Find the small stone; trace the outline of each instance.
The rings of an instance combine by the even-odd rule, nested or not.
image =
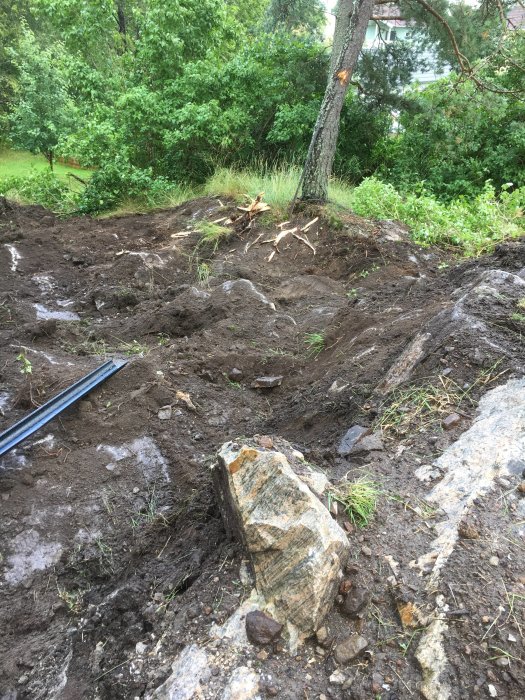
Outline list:
[[[204,614],[207,616],[211,615],[211,614],[213,611],[213,609],[209,606],[205,606],[203,609]]]
[[[482,621],[484,624],[488,624],[490,621],[490,617],[485,615],[485,616],[482,617]]]
[[[488,684],[488,690],[490,697],[498,697],[498,694],[496,689],[494,685],[490,684]]]
[[[517,488],[518,492],[525,494],[525,481],[524,481],[520,483]]]
[[[228,378],[232,381],[238,382],[243,376],[243,372],[239,369],[235,367],[231,369],[230,369],[228,373]]]
[[[140,492],[140,488],[138,487],[134,487],[132,491],[134,495],[135,494],[138,494]]]
[[[371,557],[372,555],[372,551],[369,546],[364,545],[361,549],[361,551],[364,556]]]
[[[260,661],[264,661],[268,658],[269,654],[265,649],[263,649],[259,651],[256,656]]]
[[[491,558],[490,556],[489,563],[493,566],[498,566],[500,562],[499,563],[499,558],[496,556],[492,556]]]
[[[441,424],[444,430],[449,430],[455,428],[459,424],[461,420],[461,416],[456,413],[452,413],[447,416],[442,422]]]
[[[325,646],[329,641],[329,634],[328,630],[326,626],[322,626],[322,627],[318,629],[316,633],[316,637],[317,643],[321,646]]]
[[[361,612],[366,606],[368,604],[370,595],[367,589],[360,587],[355,587],[347,594],[342,607],[342,612],[350,617],[358,617]]]
[[[337,663],[341,665],[345,665],[358,656],[367,648],[368,642],[365,638],[357,634],[353,634],[344,641],[336,645],[334,652],[334,657]]]
[[[425,464],[415,470],[414,474],[416,478],[424,483],[429,483],[441,477],[441,473],[439,469],[432,466],[432,465]]]
[[[191,606],[187,609],[186,613],[187,619],[191,620],[197,618],[199,614],[199,610],[198,610],[197,606]]]
[[[495,661],[495,662],[497,666],[501,667],[505,667],[510,665],[510,660],[508,657],[504,656],[499,658]]]
[[[465,519],[460,524],[458,528],[458,533],[462,538],[467,539],[479,539],[479,533],[472,521]]]
[[[277,622],[263,612],[257,610],[248,613],[246,616],[246,631],[249,641],[257,645],[262,645],[270,643],[276,639],[280,634],[282,630],[282,625]]]
[[[160,408],[157,414],[158,418],[161,420],[167,420],[171,419],[172,415],[172,409],[171,405],[167,405],[165,406]]]
[[[352,451],[352,454],[356,454],[374,451],[383,451],[384,448],[380,433],[376,433],[371,434],[365,436],[359,440],[357,442]]]
[[[342,685],[344,684],[346,680],[346,676],[339,670],[335,670],[331,675],[329,678],[330,683],[334,685]]]
[[[266,691],[267,695],[271,697],[277,697],[277,696],[279,692],[278,688],[276,686],[270,685],[272,686],[267,686]]]
[[[22,685],[26,683],[29,679],[29,677],[28,676],[24,674],[18,680],[18,684]]]
[[[361,426],[355,425],[348,430],[342,439],[337,452],[342,456],[348,456],[351,452],[358,440],[371,432],[370,428],[366,428]]]
[[[282,385],[283,376],[263,376],[255,379],[252,383],[252,388],[272,388]]]
[[[339,587],[339,592],[341,595],[345,595],[349,592],[353,585],[351,580],[349,579],[343,579],[340,584]]]
[[[343,524],[343,526],[345,530],[348,534],[352,534],[355,530],[355,526],[351,523],[348,521],[344,521]]]
[[[274,445],[272,438],[269,436],[263,435],[265,436],[260,436],[257,441],[260,446],[266,449],[273,449]]]

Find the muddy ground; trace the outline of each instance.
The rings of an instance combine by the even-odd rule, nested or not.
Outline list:
[[[262,240],[275,235],[275,223],[258,221],[250,233],[223,241],[216,251],[197,246],[199,222],[229,215],[234,206],[212,198],[193,201],[173,210],[100,220],[85,218],[61,220],[41,208],[12,206],[0,215],[0,427],[5,428],[109,357],[130,361],[119,373],[0,462],[0,699],[145,698],[169,676],[173,659],[191,641],[207,647],[216,661],[204,697],[219,699],[225,672],[242,663],[261,673],[261,696],[294,700],[419,698],[423,672],[415,656],[423,626],[403,627],[389,580],[396,569],[408,598],[431,609],[424,573],[409,565],[429,550],[439,513],[424,500],[431,487],[413,473],[436,458],[470,426],[480,396],[524,371],[523,323],[506,295],[480,296],[471,313],[489,323],[484,339],[460,319],[450,322],[450,311],[488,269],[517,273],[525,267],[525,241],[502,244],[488,257],[463,262],[442,251],[414,246],[398,223],[370,222],[348,214],[324,215],[308,232],[317,254],[293,237],[269,263],[270,244],[246,246],[263,232]],[[217,450],[225,440],[258,434],[284,437],[333,480],[367,474],[380,484],[382,492],[374,520],[364,529],[349,528],[352,590],[365,601],[354,616],[343,615],[336,600],[328,620],[329,638],[322,646],[312,639],[292,657],[282,645],[241,649],[236,658],[221,656],[221,644],[209,639],[212,625],[225,621],[250,590],[240,571],[242,552],[226,539],[211,485],[210,468]],[[468,518],[475,535],[459,539],[437,586],[452,602],[446,645],[451,698],[524,698],[525,510],[519,487],[525,462],[476,501]],[[437,339],[399,386],[388,393],[384,378],[404,350],[427,327]],[[345,431],[356,423],[380,433],[383,447],[356,456],[340,457],[337,448]],[[369,640],[367,651],[334,676],[333,645],[356,629]],[[252,389],[255,377],[282,374],[282,385],[271,389]],[[317,357],[307,349],[306,334],[324,333],[324,345]],[[460,421],[444,431],[441,421],[456,411]],[[293,225],[305,225],[315,212],[296,215]]]

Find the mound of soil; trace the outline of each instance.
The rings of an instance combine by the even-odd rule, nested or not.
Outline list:
[[[521,281],[525,276],[525,241],[500,245],[491,256],[462,262],[443,252],[414,245],[396,222],[372,222],[348,215],[337,221],[321,219],[307,233],[317,252],[293,238],[268,262],[271,245],[248,243],[275,237],[276,225],[257,223],[249,234],[232,236],[213,251],[199,245],[198,222],[230,215],[235,207],[208,197],[159,213],[101,219],[60,219],[39,207],[3,206],[0,215],[0,427],[5,428],[111,356],[128,358],[128,366],[17,449],[0,459],[0,697],[14,699],[145,698],[170,676],[172,659],[189,643],[207,644],[216,659],[206,697],[219,697],[228,664],[246,664],[259,672],[263,696],[292,700],[303,698],[418,698],[424,676],[415,654],[423,628],[404,626],[388,577],[401,568],[406,600],[428,605],[425,578],[409,564],[430,548],[435,514],[424,500],[430,487],[414,473],[442,453],[471,423],[479,396],[510,378],[523,376],[525,356]],[[326,634],[290,656],[280,644],[242,649],[234,660],[221,657],[221,641],[210,642],[210,628],[225,621],[249,592],[237,543],[226,540],[208,469],[218,448],[229,439],[258,434],[284,437],[333,480],[371,475],[382,491],[374,519],[361,530],[338,514],[350,535],[352,602],[339,598],[327,622]],[[525,571],[520,470],[478,500],[470,516],[471,536],[460,540],[441,582],[459,612],[446,640],[451,700],[475,697],[524,697],[523,642]],[[355,631],[367,638],[367,652],[338,672],[332,649]],[[371,430],[377,438],[372,449],[341,456],[337,445],[355,423]],[[282,375],[282,383],[272,388],[252,388],[255,378]],[[299,213],[292,225],[301,227],[314,217]],[[312,335],[322,338],[312,351]]]

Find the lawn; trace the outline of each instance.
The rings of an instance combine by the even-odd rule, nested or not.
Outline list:
[[[25,176],[29,175],[35,172],[44,171],[49,168],[46,158],[42,155],[34,155],[26,151],[17,151],[8,149],[0,151],[0,180],[5,178]],[[56,162],[54,165],[54,173],[61,179],[67,182],[70,178],[67,177],[67,173],[72,173],[83,179],[88,179],[91,175],[92,171]]]

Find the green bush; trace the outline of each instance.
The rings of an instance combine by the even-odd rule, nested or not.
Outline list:
[[[385,183],[375,177],[369,177],[352,191],[349,204],[356,213],[362,216],[377,219],[397,219],[411,227],[413,240],[421,244],[432,244],[456,248],[468,255],[477,254],[487,251],[497,242],[511,237],[525,234],[525,220],[523,213],[525,206],[525,187],[513,190],[505,184],[498,198],[491,183],[487,182],[481,192],[473,198],[459,197],[448,203],[441,202],[434,196],[422,189],[420,194],[413,193],[403,196],[389,183]]]
[[[75,209],[78,194],[49,170],[38,172],[25,177],[13,177],[0,180],[0,194],[10,198],[18,200],[24,203],[39,204],[57,213],[69,213]]]
[[[132,165],[125,159],[118,156],[103,165],[96,171],[79,197],[78,210],[83,213],[94,214],[110,210],[127,200],[134,200],[146,206],[153,206],[165,200],[175,185],[166,178],[158,176],[154,177],[151,168],[145,169],[138,168]]]
[[[411,95],[413,109],[403,113],[400,120],[402,128],[400,135],[391,139],[385,152],[386,164],[381,169],[381,174],[399,189],[408,192],[423,180],[427,189],[444,201],[450,201],[462,195],[473,197],[483,192],[487,180],[491,180],[498,193],[507,182],[518,188],[525,186],[525,103],[511,95],[480,91],[470,82],[458,83],[457,76],[452,75],[429,86],[419,93],[413,91]],[[507,88],[523,90],[524,86],[516,87],[513,81]]]

